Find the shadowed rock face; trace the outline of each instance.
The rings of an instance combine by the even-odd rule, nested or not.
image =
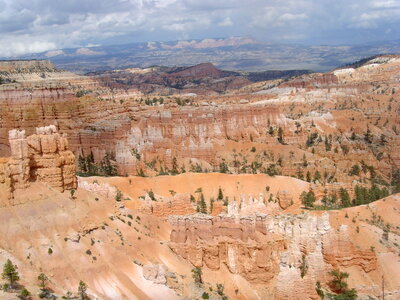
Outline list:
[[[204,63],[192,67],[184,68],[183,70],[179,70],[169,74],[171,75],[169,76],[176,77],[210,77],[219,78],[223,76],[223,72],[217,69],[213,64],[209,63]]]

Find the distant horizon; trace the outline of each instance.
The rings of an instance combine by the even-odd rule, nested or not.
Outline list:
[[[362,43],[346,44],[313,44],[297,42],[272,42],[259,40],[254,37],[250,35],[244,36],[235,36],[217,37],[197,38],[182,40],[158,40],[144,41],[126,42],[111,44],[91,45],[87,45],[72,47],[51,49],[46,51],[34,52],[21,55],[13,56],[0,56],[0,60],[31,60],[29,56],[47,53],[52,51],[75,50],[83,49],[104,48],[116,46],[124,46],[144,44],[153,43],[165,43],[170,44],[174,43],[195,41],[214,40],[226,40],[234,38],[250,38],[263,45],[296,45],[308,47],[342,47],[349,46],[347,47],[368,46],[374,46],[378,44],[400,44],[400,39],[371,41]],[[387,54],[392,54],[390,53],[384,53]],[[37,60],[42,60],[41,58]]]
[[[200,40],[211,37],[251,36],[261,41],[274,44],[279,43],[309,45],[360,45],[397,40],[400,35],[400,2],[396,0],[361,0],[343,1],[321,0],[249,0],[245,2],[238,0],[217,1],[213,0],[91,0],[71,0],[67,1],[55,0],[3,0],[0,18],[0,57],[15,57],[32,53],[39,53],[59,49],[90,47],[94,45],[106,46],[156,41]]]

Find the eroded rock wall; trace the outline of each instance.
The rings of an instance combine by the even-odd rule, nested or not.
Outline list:
[[[46,183],[52,187],[62,192],[66,189],[73,189],[77,187],[77,182],[75,172],[75,156],[68,148],[68,141],[66,137],[58,133],[55,126],[37,127],[36,133],[27,137],[24,130],[11,130],[9,133],[9,141],[11,152],[11,157],[0,160],[0,182],[8,192],[8,198],[12,197],[12,191],[20,189],[25,189],[33,182],[37,181]]]
[[[218,270],[225,265],[232,274],[239,274],[254,284],[269,284],[273,282],[276,299],[290,299],[299,294],[309,297],[316,297],[315,286],[317,280],[323,281],[328,279],[327,272],[333,269],[345,267],[357,267],[366,273],[377,269],[377,255],[370,249],[361,249],[353,244],[344,225],[337,230],[331,226],[329,213],[325,213],[320,216],[306,214],[300,215],[281,215],[277,216],[257,215],[244,217],[220,215],[215,217],[202,215],[196,215],[180,217],[170,217],[169,221],[172,226],[170,247],[175,253],[191,262],[196,268],[205,266],[213,270]]]

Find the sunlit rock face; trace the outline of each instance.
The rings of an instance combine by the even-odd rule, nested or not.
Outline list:
[[[66,137],[58,133],[55,126],[49,126],[45,127],[37,127],[36,133],[27,137],[24,130],[11,130],[9,133],[9,141],[11,152],[11,157],[5,158],[1,161],[0,169],[2,169],[0,182],[5,186],[9,198],[11,198],[13,191],[27,188],[31,182],[43,182],[56,189],[62,192],[66,189],[73,189],[77,187],[75,160],[75,156],[68,148],[68,141]]]

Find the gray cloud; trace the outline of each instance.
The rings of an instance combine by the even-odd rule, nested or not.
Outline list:
[[[206,0],[64,0],[0,0],[0,56],[9,56],[68,47],[81,47],[93,44],[123,43],[152,40],[171,40],[193,38],[219,37],[237,35],[252,35],[264,41],[277,42],[329,43],[338,44],[353,42],[360,43],[378,40],[391,40],[400,37],[400,5],[398,0],[249,0],[228,0],[222,1]]]

